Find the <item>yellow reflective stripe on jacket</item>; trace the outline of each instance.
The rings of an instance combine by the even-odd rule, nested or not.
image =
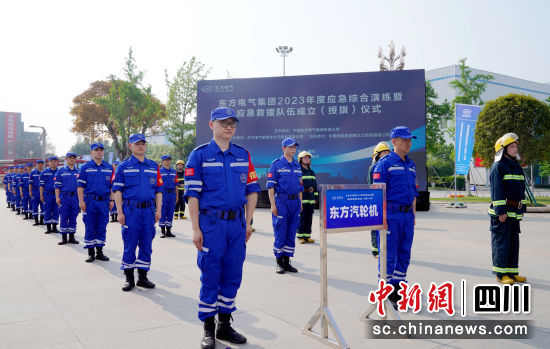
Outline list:
[[[524,215],[513,212],[506,212],[507,216],[511,218],[515,218],[519,220],[522,220],[523,216]],[[497,216],[497,215],[493,209],[491,208],[489,208],[488,211],[489,215]]]
[[[307,175],[309,176],[302,176],[302,179],[311,179],[315,180],[316,178],[315,176],[311,176]]]
[[[494,201],[492,202],[493,206],[497,206],[506,205],[506,200],[496,200],[498,201]]]
[[[318,196],[319,195],[318,192],[315,192],[314,195]]]
[[[315,200],[302,200],[302,203],[307,204],[315,204]]]
[[[503,180],[524,180],[524,176],[522,175],[504,175]]]

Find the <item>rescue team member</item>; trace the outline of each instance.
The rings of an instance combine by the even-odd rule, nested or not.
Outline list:
[[[19,165],[17,165],[15,174],[12,178],[12,191],[14,195],[15,199],[15,207],[17,212],[16,215],[20,215],[21,211],[21,199],[22,201],[21,192],[19,188],[19,187],[21,179],[21,175],[23,171],[23,166]]]
[[[85,225],[84,248],[88,250],[88,257],[85,261],[89,263],[96,259],[102,261],[109,261],[108,257],[104,255],[103,250],[106,240],[106,227],[109,221],[109,211],[114,205],[111,192],[111,181],[113,174],[113,167],[103,160],[104,154],[104,145],[101,143],[95,143],[90,146],[92,159],[84,164],[80,167],[77,182],[77,189],[79,206],[83,215],[83,221]]]
[[[368,170],[367,183],[369,184],[373,184],[372,174],[377,162],[384,157],[390,153],[390,148],[388,142],[379,142],[374,149],[372,159],[372,163]],[[379,258],[378,241],[378,236],[379,230],[371,230],[371,238],[372,254],[375,258]]]
[[[40,174],[44,169],[44,160],[36,160],[36,168],[31,171],[30,176],[29,188],[31,199],[32,214],[35,222],[33,226],[43,225],[44,221],[44,205],[40,199]]]
[[[54,178],[54,182],[56,202],[59,207],[60,225],[60,232],[62,236],[62,241],[57,244],[60,245],[64,245],[68,243],[75,244],[79,243],[74,237],[76,232],[77,218],[80,211],[78,203],[77,190],[77,181],[78,171],[75,166],[76,158],[76,153],[70,152],[66,154],[65,161],[66,165],[57,170]],[[67,235],[69,235],[69,239],[67,241]]]
[[[30,196],[29,187],[30,173],[33,167],[33,163],[27,163],[24,167],[24,172],[22,173],[19,188],[22,199],[21,209],[24,215],[24,220],[32,219],[31,215]]]
[[[185,164],[183,160],[178,160],[176,164],[177,165],[176,180],[176,187],[177,193],[175,209],[174,215],[174,219],[188,219],[185,215],[185,201],[183,198],[185,187],[185,171],[184,173]]]
[[[8,171],[5,176],[4,175],[3,182],[4,188],[6,192],[6,198],[7,208],[11,208],[11,198],[10,187],[10,183],[9,183],[12,171],[12,166],[8,167]]]
[[[274,229],[275,240],[273,249],[276,259],[277,266],[276,273],[282,274],[286,271],[291,272],[298,272],[290,263],[290,257],[294,257],[296,231],[299,225],[299,216],[302,209],[301,205],[303,188],[302,179],[302,171],[298,162],[293,159],[298,143],[291,138],[287,138],[282,141],[283,156],[273,161],[267,175],[267,185],[272,215],[272,222]]]
[[[58,205],[56,203],[56,199],[54,189],[54,178],[57,171],[58,159],[55,155],[48,158],[48,168],[41,172],[40,177],[40,199],[44,205],[44,222],[47,227],[46,234],[53,233],[59,233],[57,226],[59,215]]]
[[[495,161],[489,172],[492,204],[489,209],[492,250],[493,273],[497,275],[497,281],[504,284],[512,284],[516,282],[526,282],[526,278],[518,275],[519,243],[520,223],[526,210],[525,188],[524,173],[519,163],[518,138],[515,133],[507,133],[495,142]]]
[[[162,206],[162,178],[160,174],[158,165],[145,157],[147,143],[144,134],[132,134],[129,139],[129,145],[132,155],[129,159],[122,161],[117,168],[114,179],[113,188],[118,215],[118,221],[122,226],[122,235],[124,246],[121,268],[126,276],[126,282],[122,289],[124,291],[130,291],[136,286],[147,288],[154,288],[155,284],[148,280],[147,274],[150,269],[152,249],[152,241],[155,235],[155,223],[160,219]],[[134,268],[138,268],[138,280],[135,284],[134,273]],[[136,260],[136,249],[139,245],[139,252]]]
[[[384,229],[390,232],[387,236],[387,281],[394,286],[394,290],[389,297],[395,307],[398,300],[399,282],[406,282],[406,275],[410,260],[414,232],[417,190],[417,184],[415,164],[407,155],[410,150],[413,138],[417,138],[411,134],[410,129],[404,126],[398,126],[391,130],[390,134],[393,150],[390,154],[378,161],[374,169],[372,178],[374,183],[386,183],[387,222],[384,222]]]
[[[163,167],[159,170],[162,177],[163,186],[162,189],[162,201],[163,199],[161,217],[159,223],[162,234],[161,238],[170,237],[175,237],[175,235],[171,233],[172,224],[176,201],[176,195],[175,191],[176,187],[176,170],[171,168],[171,155],[164,155],[162,158],[162,163]]]
[[[301,168],[304,191],[302,199],[302,205],[303,209],[300,215],[300,224],[297,236],[301,244],[309,243],[313,243],[315,240],[311,238],[312,220],[314,211],[314,207],[318,198],[318,191],[315,173],[311,168],[311,162],[312,154],[306,151],[299,152],[298,158]]]
[[[110,223],[111,222],[117,222],[118,220],[118,215],[116,205],[113,204],[112,207],[109,212],[111,219]],[[115,161],[112,163],[113,173],[115,172],[119,162],[117,161]],[[114,197],[113,195],[110,196]]]
[[[193,232],[193,241],[198,250],[197,264],[201,272],[201,286],[198,313],[199,319],[204,322],[204,335],[201,342],[201,348],[215,348],[214,330],[216,338],[238,344],[246,343],[246,338],[234,330],[230,325],[231,313],[236,310],[235,299],[242,280],[242,273],[246,250],[246,243],[251,235],[251,222],[260,189],[250,155],[246,149],[231,142],[239,121],[234,110],[230,108],[217,108],[212,111],[209,125],[213,132],[213,139],[208,143],[195,148],[190,155],[185,170],[185,189],[184,198],[188,203]],[[214,319],[218,313],[218,321],[217,330]]]

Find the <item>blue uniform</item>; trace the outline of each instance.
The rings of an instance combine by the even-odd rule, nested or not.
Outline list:
[[[122,228],[122,236],[124,244],[124,252],[121,265],[121,270],[137,268],[148,271],[150,269],[152,249],[152,241],[155,235],[155,194],[162,191],[162,181],[158,166],[155,162],[146,158],[141,163],[133,154],[130,158],[120,163],[116,170],[113,185],[113,192],[122,191],[122,209],[125,216],[125,224]],[[136,249],[139,245],[139,252],[136,260]]]
[[[199,226],[203,236],[203,246],[197,257],[197,264],[201,272],[201,285],[198,317],[202,321],[219,313],[230,313],[236,310],[235,303],[236,295],[242,279],[242,268],[246,253],[246,224],[243,210],[247,201],[246,195],[260,191],[256,174],[248,151],[240,146],[231,143],[228,150],[223,153],[213,139],[209,143],[201,145],[193,150],[186,165],[184,198],[187,202],[189,197],[197,197],[199,204]]]
[[[84,248],[104,247],[106,240],[106,229],[109,219],[109,208],[111,188],[111,181],[113,174],[113,169],[111,165],[104,161],[98,166],[94,160],[90,160],[80,167],[77,182],[77,186],[83,188],[84,192],[84,201],[86,205],[86,212],[83,212],[83,220],[85,227]]]
[[[6,202],[9,204],[11,204],[12,200],[12,196],[10,191],[9,189],[9,185],[11,182],[11,174],[9,173],[4,176],[3,183],[5,185],[6,195]]]
[[[176,195],[175,191],[176,187],[176,170],[171,168],[167,169],[163,167],[159,169],[162,177],[163,184],[162,188],[163,196],[162,195],[163,200],[161,213],[161,217],[159,222],[159,226],[171,227],[175,208]]]
[[[40,194],[39,190],[40,184],[40,171],[36,168],[31,171],[29,183],[32,185],[32,191],[31,208],[33,216],[34,217],[44,216],[44,206],[40,199]]]
[[[414,214],[412,205],[414,200],[418,196],[415,163],[406,155],[404,162],[398,154],[392,151],[389,155],[378,161],[374,169],[372,176],[374,183],[386,183],[387,217],[388,231],[390,232],[387,236],[387,281],[397,286],[401,280],[406,282],[407,271],[410,261],[411,250],[414,234]]]
[[[272,221],[275,237],[273,251],[277,259],[283,256],[293,257],[295,248],[295,238],[300,219],[301,203],[299,199],[299,193],[304,191],[302,180],[302,172],[300,164],[294,159],[289,163],[283,156],[273,161],[269,170],[267,177],[267,189],[274,188],[275,194],[275,201],[278,213],[277,216],[272,215]]]
[[[59,208],[60,224],[60,234],[76,233],[77,217],[80,211],[78,201],[78,197],[76,192],[77,188],[77,182],[78,170],[76,168],[70,169],[67,165],[57,170],[54,179],[54,187],[60,190],[60,198],[61,204]]]
[[[43,188],[44,206],[44,224],[57,224],[59,217],[59,210],[58,206],[56,202],[54,188],[54,179],[57,168],[53,170],[48,167],[40,173],[40,184]]]
[[[19,185],[23,192],[21,208],[22,208],[22,212],[29,213],[31,213],[30,197],[29,188],[29,183],[30,177],[29,173],[25,172],[21,175],[20,185],[19,183]]]
[[[15,205],[16,209],[21,209],[21,203],[22,199],[19,188],[21,179],[21,175],[20,173],[16,173],[12,178],[12,190],[15,192],[14,197]]]

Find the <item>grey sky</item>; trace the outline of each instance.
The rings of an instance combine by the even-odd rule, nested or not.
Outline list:
[[[378,69],[377,49],[381,45],[386,52],[389,41],[393,39],[399,49],[404,44],[407,50],[406,68],[427,70],[454,64],[462,57],[467,57],[469,66],[538,82],[550,82],[549,1],[354,1],[350,0],[330,1],[286,1],[205,1],[16,1],[0,0],[2,31],[0,35],[0,111],[21,112],[25,125],[36,124],[45,126],[60,155],[64,154],[77,139],[70,131],[72,98],[87,88],[92,81],[104,79],[110,74],[121,75],[125,56],[132,45],[139,69],[146,71],[145,82],[151,85],[156,96],[165,102],[164,68],[172,75],[183,62],[193,56],[212,68],[209,78],[227,78],[227,70],[235,78],[274,76],[282,75],[282,60],[273,49],[279,45],[292,45],[294,49],[287,61],[287,75],[295,75],[374,71]]]

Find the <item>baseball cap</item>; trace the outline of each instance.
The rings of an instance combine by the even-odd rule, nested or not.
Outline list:
[[[44,160],[37,160],[36,162],[37,164],[42,163],[44,163]]]
[[[171,161],[172,157],[169,155],[165,155],[161,157],[162,161],[170,159]]]
[[[96,150],[94,149],[100,148],[104,149],[104,145],[102,143],[98,142],[98,143],[91,144],[91,150]]]
[[[239,120],[236,115],[235,111],[231,108],[223,107],[222,107],[214,109],[211,113],[211,121],[220,120],[224,120],[230,118],[232,118],[239,122]]]
[[[296,145],[298,148],[299,144],[292,138],[286,138],[282,141],[282,145],[283,147],[288,146]]]
[[[145,136],[142,134],[134,134],[130,136],[129,141],[130,144],[136,143],[140,141],[144,141],[146,142]]]
[[[393,128],[390,133],[390,139],[399,138],[407,139],[414,138],[412,139],[417,139],[417,137],[412,135],[411,131],[408,127],[404,126],[400,126]]]
[[[70,156],[77,157],[76,153],[72,152],[68,152],[66,155],[66,157],[72,157]]]
[[[32,167],[35,165],[31,162],[30,162],[25,165],[27,166],[31,166]]]
[[[58,157],[56,156],[52,156],[48,158],[48,161],[54,160],[58,160]]]

